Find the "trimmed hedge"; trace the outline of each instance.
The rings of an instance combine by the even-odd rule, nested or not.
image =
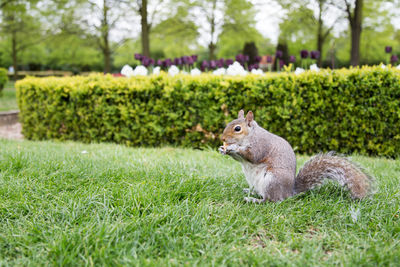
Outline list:
[[[6,69],[2,68],[0,68],[0,96],[1,94],[3,89],[5,84],[6,84],[8,80],[8,76],[7,75],[8,73]]]
[[[334,150],[344,153],[356,153],[394,157],[400,155],[400,71],[394,68],[384,69],[380,67],[366,67],[361,69],[340,70],[313,72],[309,71],[299,75],[284,73],[265,76],[228,77],[205,74],[198,76],[180,75],[173,77],[164,74],[156,76],[129,78],[114,78],[108,75],[94,75],[87,77],[43,78],[27,78],[16,83],[18,101],[24,136],[29,139],[38,140],[44,139],[75,140],[86,142],[115,142],[133,146],[146,146],[177,145],[195,147],[208,145],[214,147],[220,145],[219,136],[227,122],[235,118],[239,109],[252,110],[255,114],[255,120],[263,127],[287,139],[299,153],[307,153]]]

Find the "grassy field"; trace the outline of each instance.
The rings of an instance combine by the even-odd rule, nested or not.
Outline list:
[[[268,203],[261,205],[244,203],[242,189],[247,186],[238,163],[213,151],[201,151],[170,148],[156,149],[136,149],[107,144],[85,145],[77,143],[61,143],[0,140],[0,265],[27,266],[57,265],[62,266],[106,265],[171,266],[179,265],[252,266],[313,266],[330,265],[355,266],[397,266],[400,261],[400,161],[353,156],[353,160],[365,166],[377,179],[377,192],[374,197],[363,201],[352,201],[346,191],[331,183],[320,188],[279,203]],[[301,165],[308,157],[300,156],[298,160]]]
[[[16,99],[16,91],[14,87],[14,82],[8,82],[0,95],[0,111],[18,110],[18,107]]]

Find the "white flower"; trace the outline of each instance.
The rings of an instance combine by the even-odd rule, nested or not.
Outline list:
[[[213,71],[214,76],[215,75],[225,75],[226,73],[226,69],[224,68],[219,68]]]
[[[395,68],[400,69],[400,64]]]
[[[128,77],[130,77],[134,75],[133,72],[133,71],[132,67],[128,65],[124,65],[123,68],[122,68],[120,73],[125,76]]]
[[[294,73],[294,74],[298,75],[304,72],[305,70],[303,68],[297,67]]]
[[[158,66],[153,69],[153,74],[158,75],[160,74],[160,67]]]
[[[316,64],[312,64],[310,67],[311,72],[312,71],[314,71],[318,72],[320,70]]]
[[[263,70],[259,69],[252,69],[251,73],[254,74],[259,75],[263,75],[264,74]]]
[[[89,153],[85,150],[84,150],[80,153],[85,154]]]
[[[382,64],[379,66],[383,69],[386,69],[386,65]]]
[[[142,65],[138,65],[133,72],[133,75],[136,76],[140,75],[145,76],[148,74],[148,71],[146,67]]]
[[[199,69],[195,68],[191,70],[190,73],[192,76],[200,75],[201,73],[201,71]]]
[[[247,72],[239,62],[235,61],[232,65],[230,65],[226,71],[227,76],[228,75],[232,75],[232,76],[236,75],[240,75],[244,76],[247,75]]]
[[[179,73],[179,69],[174,65],[173,65],[169,68],[168,73],[169,75],[174,76],[178,74]]]

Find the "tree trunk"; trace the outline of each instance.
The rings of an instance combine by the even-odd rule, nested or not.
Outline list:
[[[359,65],[360,59],[360,43],[362,27],[362,14],[363,0],[356,0],[355,5],[354,12],[353,16],[350,17],[351,35],[351,58],[350,62],[352,66],[356,66]]]
[[[141,20],[141,36],[142,50],[142,54],[147,57],[150,57],[150,40],[149,38],[150,26],[148,22],[147,2],[147,0],[142,0],[142,4],[140,8]]]
[[[17,42],[17,38],[16,33],[14,30],[12,33],[12,56],[14,72],[13,77],[15,81],[17,80],[18,76],[18,57]]]
[[[216,45],[212,42],[211,42],[208,47],[209,49],[209,60],[214,60],[215,58],[215,53]]]
[[[102,30],[103,45],[103,49],[104,67],[103,69],[105,73],[110,73],[111,69],[111,53],[109,43],[109,35],[108,14],[108,8],[107,1],[103,0],[103,14],[102,27],[101,32]]]
[[[110,73],[111,71],[111,54],[109,48],[107,48],[109,47],[105,48],[103,52],[104,62],[104,73]]]
[[[214,43],[214,37],[216,25],[216,20],[215,15],[217,0],[214,0],[213,3],[212,11],[212,15],[209,21],[211,29],[210,34],[211,39],[208,47],[209,49],[209,60],[214,60],[215,58],[216,43]]]
[[[103,41],[104,45],[102,51],[103,49],[104,67],[104,73],[110,73],[111,71],[111,53],[109,43],[109,35],[108,30],[104,32],[103,33]]]
[[[333,43],[330,50],[331,65],[332,71],[335,67],[335,43]]]
[[[320,0],[319,3],[319,13],[318,22],[317,41],[317,49],[320,53],[320,55],[318,59],[317,60],[317,64],[320,68],[321,66],[323,53],[322,48],[323,50],[323,43],[325,38],[323,36],[323,27],[322,12],[323,2]]]

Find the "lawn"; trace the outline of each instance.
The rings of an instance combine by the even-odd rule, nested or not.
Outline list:
[[[238,163],[211,150],[205,151],[170,148],[155,149],[129,148],[119,145],[14,141],[0,140],[0,265],[25,266],[57,265],[62,266],[113,265],[163,266],[167,265],[264,266],[276,265],[305,266],[337,265],[356,266],[397,265],[400,261],[400,160],[354,156],[353,160],[364,166],[377,178],[377,192],[373,198],[353,202],[346,191],[332,183],[280,203],[250,204],[244,202],[242,190],[246,183]],[[299,164],[303,164],[308,157],[299,155]]]
[[[18,107],[16,99],[16,91],[14,87],[14,82],[8,82],[0,95],[0,112],[3,111],[18,110]]]

